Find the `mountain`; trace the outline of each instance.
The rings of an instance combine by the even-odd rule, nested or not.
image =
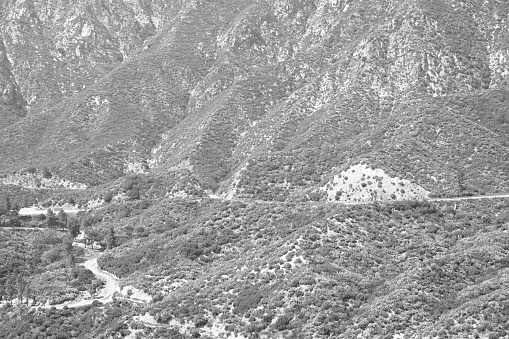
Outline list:
[[[188,3],[147,1],[142,3],[123,1],[102,2],[80,1],[76,6],[60,1],[17,1],[3,3],[1,30],[11,70],[12,96],[27,117],[8,119],[0,142],[5,159],[1,169],[5,172],[32,166],[47,166],[62,178],[89,185],[103,184],[130,171],[163,173],[182,170],[200,182],[200,188],[226,196],[253,197],[270,200],[299,199],[323,199],[334,190],[334,178],[361,164],[382,171],[387,180],[405,180],[431,195],[508,191],[507,147],[508,119],[505,108],[507,92],[507,7],[503,2],[457,1],[291,1],[273,2],[238,0]],[[366,199],[376,199],[386,194],[376,187],[359,195]],[[407,196],[398,192],[397,199]]]
[[[25,296],[39,306],[59,305],[35,310],[30,305],[0,306],[0,332],[14,338],[507,338],[508,278],[509,108],[509,2],[498,0],[75,0],[11,0],[0,2],[0,217],[2,252],[0,260],[0,302],[23,299],[23,280],[39,298]],[[71,234],[43,229],[68,224],[81,226],[86,244],[104,247],[93,255],[101,269],[114,274],[123,290],[105,304],[90,301],[83,307],[65,308],[60,302],[92,297],[102,284],[92,272],[75,265],[87,255],[72,246]],[[45,209],[71,205],[84,210],[74,218],[16,216],[11,210],[36,204]]]

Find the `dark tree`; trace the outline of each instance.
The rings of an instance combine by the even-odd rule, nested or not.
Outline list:
[[[111,202],[113,198],[115,193],[114,191],[112,191],[108,192],[104,197],[104,201],[107,203],[110,203]]]
[[[92,225],[94,221],[93,217],[87,214],[80,213],[78,215],[80,219],[80,228],[84,233],[84,241],[85,247],[87,246],[90,241],[92,241],[92,235],[93,233],[91,229],[91,225]]]
[[[75,257],[72,253],[68,253],[70,254],[67,254],[65,258],[66,264],[66,265],[70,267],[74,267],[75,263]]]
[[[106,234],[105,241],[107,248],[110,249],[114,248],[116,245],[116,238],[114,230],[112,227],[110,227]]]
[[[22,298],[25,291],[26,285],[27,285],[21,273],[19,273],[16,278],[15,287],[17,294],[18,299],[21,304],[22,302]]]
[[[60,224],[63,230],[66,227],[68,218],[67,214],[62,210],[58,213],[57,217]]]
[[[65,252],[68,254],[72,253],[73,247],[72,243],[73,241],[72,235],[68,234],[62,238],[62,244],[63,242]]]
[[[5,285],[5,295],[10,304],[12,305],[12,298],[13,300],[16,292],[15,288],[15,284],[16,282],[14,277],[12,275],[7,281]]]
[[[91,283],[88,288],[88,291],[93,299],[94,295],[95,297],[95,289],[96,289],[94,284],[92,283]]]
[[[89,227],[85,230],[86,234],[87,242],[90,242],[91,245],[93,250],[93,246],[94,242],[97,242],[101,240],[101,236],[99,232],[96,230],[90,227]]]
[[[75,218],[73,217],[71,217],[67,219],[67,229],[73,239],[77,237],[79,235],[80,231],[80,225],[79,221]]]
[[[44,167],[42,171],[43,177],[46,178],[51,178],[52,176],[52,175],[50,171],[47,167]]]
[[[58,228],[59,222],[58,218],[57,217],[54,213],[51,208],[48,208],[46,215],[46,224],[48,228],[54,229]]]

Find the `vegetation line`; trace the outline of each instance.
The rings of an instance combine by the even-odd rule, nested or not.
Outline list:
[[[501,193],[499,194],[488,195],[468,196],[462,196],[445,198],[441,198],[421,199],[424,201],[431,202],[450,201],[473,200],[490,199],[505,198],[509,198],[509,193]],[[258,203],[262,204],[281,203],[285,203],[278,201],[256,200],[243,199],[235,198],[225,198],[215,195],[210,195],[209,198],[217,200],[226,201],[233,201],[247,203]],[[362,202],[327,202],[327,204],[333,204],[356,205],[363,205],[376,203],[379,201],[366,201]],[[400,201],[406,201],[404,200],[397,200]]]

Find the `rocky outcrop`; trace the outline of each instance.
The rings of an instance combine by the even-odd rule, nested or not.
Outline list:
[[[21,94],[21,91],[12,72],[12,66],[8,57],[3,40],[0,34],[0,128],[7,126],[17,121],[26,115],[26,102]]]

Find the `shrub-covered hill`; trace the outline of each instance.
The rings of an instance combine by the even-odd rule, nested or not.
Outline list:
[[[457,338],[476,337],[503,338],[507,336],[509,250],[508,246],[509,208],[508,199],[448,202],[402,202],[368,205],[344,205],[316,202],[251,202],[166,197],[148,202],[114,202],[86,217],[92,224],[84,229],[90,236],[109,230],[109,247],[99,260],[101,268],[116,274],[126,289],[141,290],[153,297],[149,303],[132,302],[117,294],[113,303],[105,305],[96,303],[79,309],[32,310],[23,305],[0,307],[0,330],[9,338],[55,337],[78,338],[108,338],[112,336],[135,338],[201,337],[206,338],[353,338]],[[22,279],[37,291],[37,301],[70,299],[93,282],[87,272],[61,261],[66,256],[61,237],[53,231],[0,231],[3,258],[0,263],[0,281],[11,298],[16,298],[18,270],[24,272]]]
[[[315,203],[293,203],[247,204],[235,201],[168,199],[135,215],[111,219],[102,227],[114,227],[117,237],[125,239],[123,244],[108,252],[99,260],[102,268],[120,276],[124,284],[143,289],[155,299],[144,309],[156,319],[158,327],[178,330],[189,335],[197,332],[216,339],[221,334],[249,338],[329,338],[379,338],[405,336],[412,338],[462,338],[476,335],[506,337],[509,330],[504,319],[508,311],[507,284],[509,261],[507,200],[449,203],[396,203],[384,205],[345,206]]]
[[[8,304],[20,305],[20,303],[30,305],[58,304],[69,300],[73,300],[89,289],[94,282],[94,289],[102,285],[89,270],[74,266],[74,260],[79,261],[83,255],[83,250],[71,246],[72,239],[68,237],[64,233],[53,230],[6,230],[0,227],[0,302],[1,306]]]
[[[507,4],[497,1],[410,1],[406,0],[302,1],[188,1],[146,1],[142,3],[118,0],[103,3],[81,0],[74,6],[58,0],[36,2],[31,0],[2,3],[0,29],[5,46],[6,81],[0,83],[28,115],[7,121],[0,135],[0,150],[5,160],[0,166],[2,172],[34,166],[49,166],[58,177],[91,186],[109,182],[129,172],[180,172],[196,181],[200,190],[210,189],[219,194],[268,200],[302,199],[324,200],[340,191],[346,192],[336,200],[375,199],[393,195],[384,187],[393,180],[408,180],[422,196],[470,194],[509,191],[507,160],[508,121],[507,110]],[[379,185],[349,193],[333,181],[361,164],[383,174]],[[403,199],[408,195],[399,191],[394,198]]]

